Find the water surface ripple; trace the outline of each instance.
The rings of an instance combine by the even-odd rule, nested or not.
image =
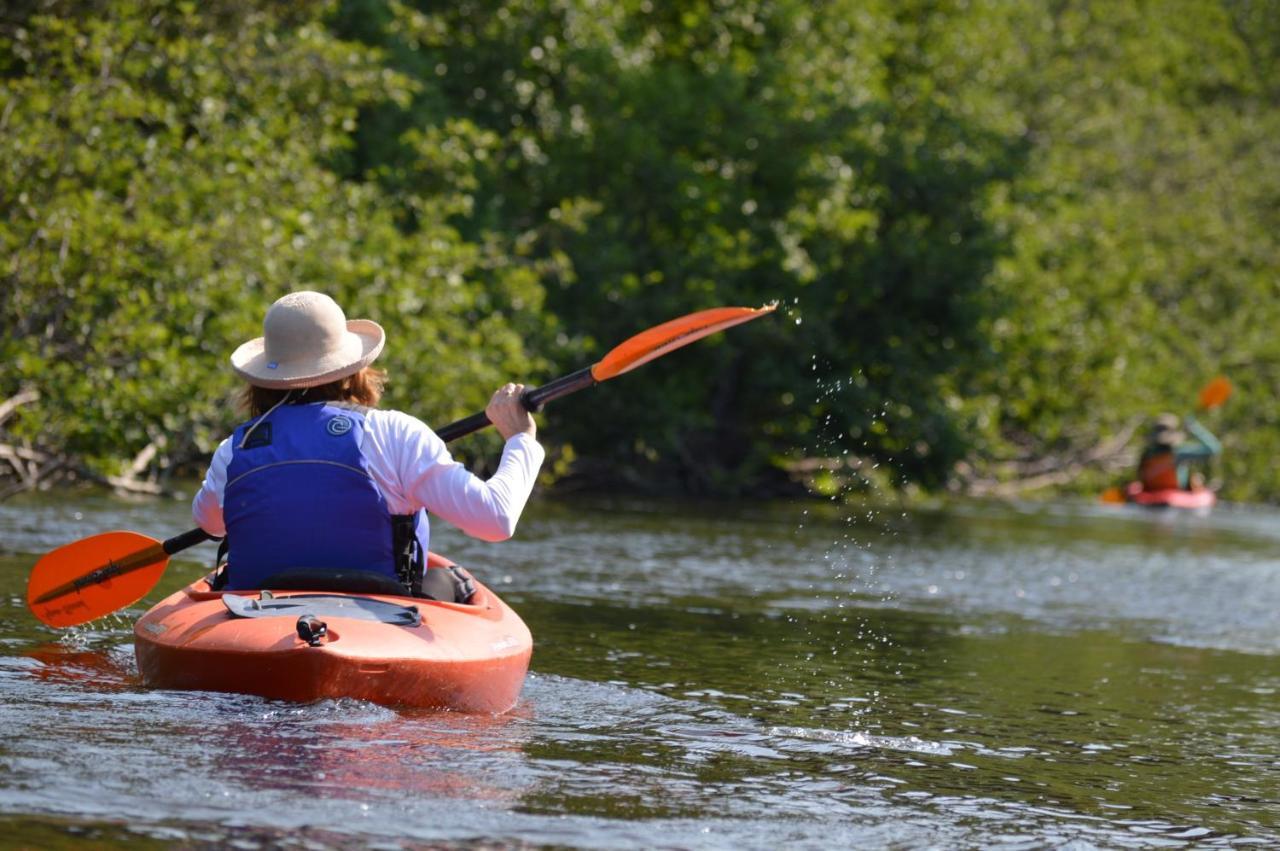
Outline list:
[[[121,615],[61,633],[39,625],[24,608],[24,583],[35,555],[68,540],[116,527],[167,537],[190,526],[182,505],[66,495],[0,503],[0,829],[19,846],[54,847],[90,840],[96,847],[414,847],[474,844],[605,848],[1058,847],[1238,847],[1280,844],[1280,560],[1280,514],[1228,508],[1203,517],[1059,506],[960,505],[944,510],[910,512],[787,505],[736,507],[639,503],[535,502],[514,541],[494,547],[437,529],[437,547],[472,568],[520,612],[535,634],[534,667],[517,710],[500,717],[393,710],[350,700],[298,705],[239,696],[145,690],[138,682],[129,629],[144,607],[201,572],[199,563],[176,561],[152,596]]]

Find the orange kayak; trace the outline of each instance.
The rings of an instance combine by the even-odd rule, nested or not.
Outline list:
[[[471,603],[461,604],[390,595],[299,591],[213,591],[204,578],[162,600],[139,619],[134,628],[136,657],[143,682],[154,688],[235,692],[293,701],[348,697],[386,705],[499,713],[514,707],[525,678],[532,650],[532,637],[526,625],[497,595],[478,582]],[[432,554],[431,565],[449,565],[448,561]]]

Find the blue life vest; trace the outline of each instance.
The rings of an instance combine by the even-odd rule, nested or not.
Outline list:
[[[237,427],[232,438],[233,453],[224,494],[224,519],[228,530],[228,589],[261,589],[268,577],[286,570],[362,570],[398,579],[392,520],[384,497],[371,476],[360,448],[366,418],[360,410],[332,404],[280,405],[254,427],[254,420]],[[416,520],[419,541],[424,538],[425,519],[420,512]],[[247,441],[244,434],[253,425]]]

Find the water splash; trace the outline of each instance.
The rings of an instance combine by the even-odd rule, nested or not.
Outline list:
[[[925,741],[915,736],[893,736],[875,735],[862,731],[840,731],[817,728],[789,727],[770,727],[769,734],[786,738],[829,743],[850,748],[864,748],[932,755],[937,756],[952,756],[956,747],[947,743]]]

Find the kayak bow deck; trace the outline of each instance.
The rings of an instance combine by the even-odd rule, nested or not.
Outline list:
[[[395,706],[501,713],[515,706],[533,650],[528,626],[499,597],[478,581],[472,603],[462,604],[379,594],[338,594],[322,591],[213,591],[205,578],[163,599],[139,619],[134,628],[136,658],[144,683],[157,688],[233,692],[301,702],[346,697]],[[313,625],[323,622],[323,631],[298,623],[309,616]],[[433,564],[449,563],[433,555]]]

